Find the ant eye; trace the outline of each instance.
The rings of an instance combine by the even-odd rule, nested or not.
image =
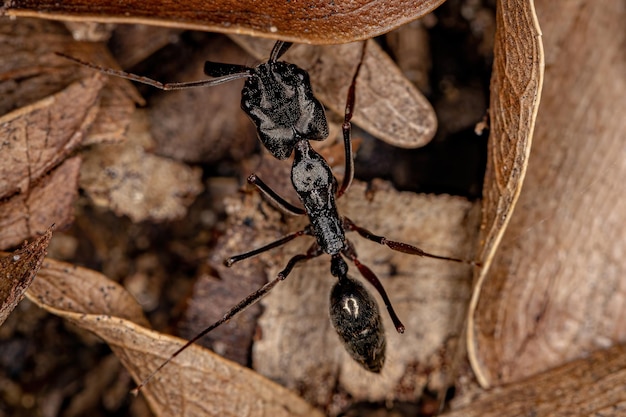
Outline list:
[[[366,369],[373,372],[380,372],[384,363],[386,342],[382,323],[378,307],[375,300],[361,283],[346,276],[342,276],[333,288],[330,297],[330,315],[333,326],[351,357]]]

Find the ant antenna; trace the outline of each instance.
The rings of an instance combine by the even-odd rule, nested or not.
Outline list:
[[[220,78],[187,82],[163,83],[145,76],[141,76],[123,71],[104,67],[84,61],[78,58],[59,52],[55,52],[55,54],[78,64],[98,71],[103,73],[148,85],[165,91],[178,90],[201,87],[211,87],[239,79],[250,77],[250,69],[246,67],[229,64],[223,64],[223,69],[228,67],[238,72],[221,72]],[[205,65],[205,72],[207,67],[207,62]]]

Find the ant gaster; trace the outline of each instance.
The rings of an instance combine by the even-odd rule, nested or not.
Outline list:
[[[328,125],[323,106],[314,96],[307,72],[295,65],[277,60],[290,48],[291,43],[278,41],[273,48],[268,61],[253,68],[241,65],[212,62],[205,62],[204,72],[215,79],[181,83],[163,83],[129,73],[104,68],[61,54],[66,58],[109,74],[151,85],[164,90],[171,90],[216,85],[236,79],[246,78],[242,93],[242,108],[256,125],[258,136],[265,147],[275,157],[281,160],[295,154],[290,177],[304,209],[291,204],[277,194],[253,173],[247,181],[256,186],[262,194],[281,210],[294,215],[307,215],[310,222],[308,226],[262,247],[227,259],[224,264],[229,267],[235,263],[280,246],[298,237],[306,235],[314,237],[315,241],[305,253],[293,256],[278,276],[248,296],[224,314],[222,318],[204,330],[179,349],[138,385],[136,392],[162,368],[191,344],[243,311],[269,293],[274,286],[287,277],[297,263],[326,254],[331,256],[330,273],[338,279],[330,293],[330,316],[332,324],[349,354],[366,369],[373,372],[380,372],[384,364],[386,344],[382,321],[376,301],[363,285],[348,275],[348,266],[343,257],[353,262],[361,274],[380,294],[397,331],[402,334],[405,328],[396,314],[382,285],[374,273],[359,261],[353,245],[345,236],[345,231],[354,231],[365,238],[404,253],[477,265],[472,262],[427,253],[416,247],[405,243],[388,240],[354,224],[351,220],[338,214],[336,200],[346,192],[352,182],[354,171],[351,138],[351,121],[355,99],[356,80],[365,57],[365,43],[349,89],[342,128],[345,154],[345,174],[340,186],[324,158],[311,147],[310,140],[324,140],[328,135]]]

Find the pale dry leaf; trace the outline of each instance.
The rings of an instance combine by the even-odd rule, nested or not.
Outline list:
[[[293,4],[287,2],[267,0],[255,1],[227,0],[214,1],[190,0],[182,4],[174,1],[113,3],[106,1],[66,0],[62,2],[47,0],[15,0],[5,3],[3,12],[11,16],[43,17],[51,19],[130,23],[138,23],[234,34],[241,34],[306,43],[335,44],[371,38],[389,31],[430,12],[445,0],[362,0],[347,2],[328,2],[310,1]]]
[[[622,2],[599,3],[592,1],[571,2],[537,1],[537,15],[543,29],[547,65],[541,107],[537,119],[534,142],[524,185],[516,208],[474,306],[470,339],[474,369],[484,385],[495,385],[513,382],[597,350],[626,341],[626,261],[626,202],[625,198],[626,146],[623,136],[626,131],[626,81],[624,77],[626,33],[622,29],[626,14],[626,4]]]
[[[404,148],[415,148],[426,145],[433,137],[437,128],[437,118],[431,105],[419,90],[405,77],[397,66],[381,48],[374,41],[369,41],[362,69],[357,80],[355,109],[353,122],[380,139],[392,145]],[[328,107],[341,116],[345,114],[347,92],[359,60],[362,47],[361,43],[322,47],[305,45],[296,45],[286,53],[284,59],[299,66],[308,72],[311,78],[316,96]],[[258,60],[266,60],[273,42],[261,39],[238,36],[230,37]]]
[[[396,333],[380,300],[379,304],[385,325],[388,340],[387,359],[381,375],[371,374],[352,361],[341,345],[329,321],[328,299],[334,280],[329,271],[330,263],[326,255],[298,267],[262,301],[264,309],[259,322],[263,337],[254,343],[253,367],[262,374],[302,393],[305,399],[326,409],[338,411],[342,406],[333,402],[342,400],[332,394],[338,391],[348,393],[354,401],[412,400],[420,396],[425,386],[434,391],[445,390],[446,372],[461,334],[470,293],[472,267],[465,265],[401,254],[356,236],[349,235],[359,254],[359,259],[378,275],[407,329],[402,335]],[[339,200],[339,210],[358,224],[378,234],[415,244],[430,252],[471,259],[479,217],[478,206],[459,197],[441,196],[424,196],[394,191],[387,183],[376,182],[370,194],[363,183],[356,182],[345,198]],[[304,226],[307,219],[301,218],[290,222],[285,230],[276,230],[276,220],[262,218],[268,211],[258,209],[258,196],[253,194],[244,200],[233,198],[228,201],[232,222],[253,224],[258,232],[256,236],[232,244],[230,255],[253,249]],[[312,243],[311,238],[302,238],[277,250],[266,253],[260,258],[271,265],[268,276],[272,277],[285,266],[290,256],[304,252]],[[359,272],[353,266],[351,275],[359,279]],[[252,259],[233,266],[235,272],[245,262],[256,262]]]
[[[73,157],[66,160],[58,167],[39,179],[34,184],[30,184],[27,192],[14,195],[6,200],[0,200],[0,248],[6,248],[14,246],[39,233],[43,233],[53,224],[60,228],[70,224],[74,218],[74,202],[77,196],[78,179],[81,163],[80,157]]]
[[[490,417],[513,416],[554,417],[587,416],[622,417],[626,411],[626,345],[617,345],[609,349],[598,351],[582,359],[576,360],[510,385],[488,391],[468,406],[445,414],[441,417]]]
[[[201,170],[148,152],[142,143],[152,143],[143,113],[137,113],[134,124],[128,132],[128,141],[120,144],[103,144],[95,146],[84,154],[84,165],[81,172],[80,185],[96,205],[107,207],[119,215],[127,215],[135,222],[151,220],[156,222],[181,218],[186,214],[188,206],[203,189],[201,181]]]
[[[11,253],[4,253],[0,252],[0,325],[2,325],[8,316],[22,299],[26,290],[27,290],[38,271],[47,253],[47,248],[51,238],[53,227],[49,227],[45,234],[38,238],[34,241]]]
[[[40,271],[38,278],[27,293],[29,299],[45,309],[97,334],[109,344],[136,381],[140,381],[182,345],[185,341],[149,330],[135,322],[147,324],[139,305],[122,287],[97,272],[56,261],[47,260]],[[161,371],[142,391],[157,416],[286,416],[317,416],[322,415],[293,393],[263,378],[252,371],[232,363],[207,350],[193,345]]]

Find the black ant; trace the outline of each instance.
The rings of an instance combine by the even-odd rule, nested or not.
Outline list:
[[[342,128],[345,153],[345,174],[340,186],[325,159],[311,147],[310,140],[324,140],[328,135],[328,125],[323,106],[314,96],[307,72],[295,65],[277,60],[291,47],[291,43],[277,41],[273,48],[268,61],[253,68],[240,65],[211,62],[205,62],[204,72],[215,79],[178,83],[164,83],[129,73],[104,68],[59,54],[76,62],[109,74],[150,85],[163,90],[172,90],[216,85],[242,78],[246,79],[242,92],[242,108],[255,123],[260,140],[272,155],[282,160],[295,153],[291,173],[292,183],[304,208],[297,207],[283,199],[253,173],[247,180],[281,210],[294,215],[307,215],[310,222],[308,226],[262,247],[227,259],[224,264],[229,267],[238,262],[280,246],[300,236],[312,236],[316,240],[305,253],[293,256],[277,277],[249,295],[232,308],[219,320],[201,332],[174,353],[134,389],[135,394],[162,368],[190,345],[267,295],[280,281],[285,280],[296,264],[319,256],[325,253],[331,256],[330,273],[338,279],[330,294],[330,319],[349,355],[368,371],[379,373],[384,365],[386,342],[377,302],[362,284],[349,276],[346,258],[353,262],[361,274],[380,293],[397,332],[402,333],[406,330],[397,315],[382,285],[374,273],[359,261],[353,245],[345,236],[346,231],[354,231],[365,238],[400,252],[414,255],[478,265],[474,262],[426,253],[417,247],[376,235],[338,214],[335,200],[346,192],[352,182],[354,171],[351,137],[351,122],[355,100],[356,81],[367,49],[365,43],[349,88]]]

